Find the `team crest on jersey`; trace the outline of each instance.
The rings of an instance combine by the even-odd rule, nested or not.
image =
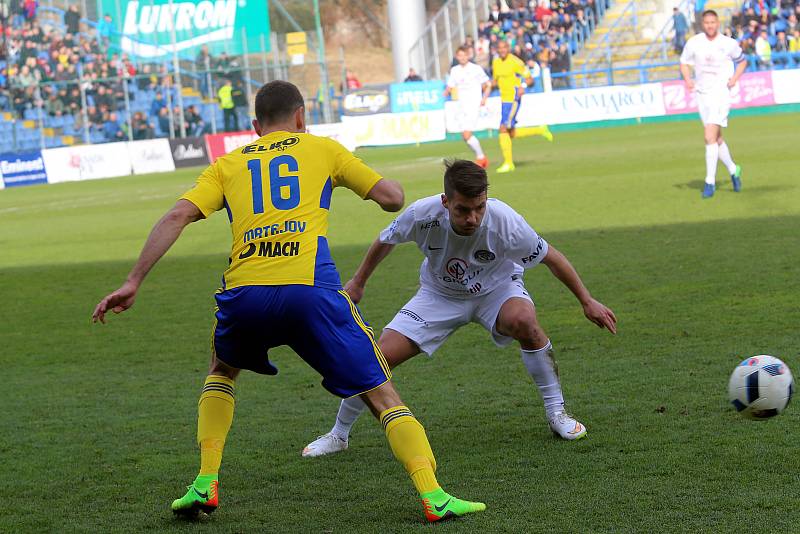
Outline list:
[[[477,250],[474,254],[474,258],[478,261],[484,263],[488,263],[496,259],[496,255],[492,252],[488,250]]]
[[[459,258],[451,258],[446,265],[446,270],[448,274],[457,280],[461,280],[465,275],[468,268],[468,264],[463,260]]]

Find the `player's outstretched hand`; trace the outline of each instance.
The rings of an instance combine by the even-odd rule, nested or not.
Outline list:
[[[612,334],[616,334],[616,326],[617,320],[612,310],[601,303],[591,298],[587,304],[583,306],[584,313],[587,318],[601,328],[607,328]]]
[[[344,287],[344,291],[347,292],[351,299],[356,304],[360,302],[363,296],[365,290],[364,286],[358,284],[352,279],[346,283]]]
[[[119,289],[108,295],[98,303],[92,316],[92,321],[95,323],[99,321],[105,324],[105,313],[110,310],[118,314],[130,308],[134,303],[138,288],[130,282],[125,282]]]
[[[685,82],[686,84],[686,86],[690,93],[695,91],[695,84],[694,80],[689,80]]]

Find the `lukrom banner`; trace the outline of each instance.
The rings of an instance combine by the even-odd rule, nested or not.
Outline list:
[[[266,0],[172,0],[171,6],[168,0],[98,0],[99,13],[115,15],[118,1],[120,5],[121,21],[121,34],[114,37],[123,51],[140,58],[159,58],[173,54],[172,27],[175,31],[175,51],[194,58],[200,45],[208,45],[212,54],[217,54],[223,51],[237,56],[245,52],[243,42],[246,34],[248,52],[269,51],[270,24]]]

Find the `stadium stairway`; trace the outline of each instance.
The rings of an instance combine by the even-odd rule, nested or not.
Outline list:
[[[675,67],[663,63],[673,63],[678,59],[671,46],[673,31],[671,16],[673,7],[677,7],[689,17],[694,4],[692,0],[634,0],[626,2],[617,2],[613,4],[583,50],[572,59],[574,84],[579,87],[616,84],[628,84],[675,78],[678,74]],[[705,7],[717,10],[721,16],[723,27],[730,17],[731,9],[737,5],[736,0],[710,0]]]

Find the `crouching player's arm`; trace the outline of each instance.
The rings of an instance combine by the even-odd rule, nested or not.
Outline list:
[[[607,328],[611,333],[616,334],[616,318],[612,310],[593,298],[574,268],[566,257],[550,244],[546,256],[542,261],[559,280],[574,294],[581,304],[586,317],[601,328]]]
[[[139,258],[121,287],[101,300],[96,307],[92,316],[93,322],[105,322],[105,314],[109,309],[116,313],[121,313],[132,306],[139,288],[146,275],[157,262],[169,249],[178,238],[183,230],[189,224],[205,217],[197,206],[187,200],[181,199],[154,226],[142,250]]]

